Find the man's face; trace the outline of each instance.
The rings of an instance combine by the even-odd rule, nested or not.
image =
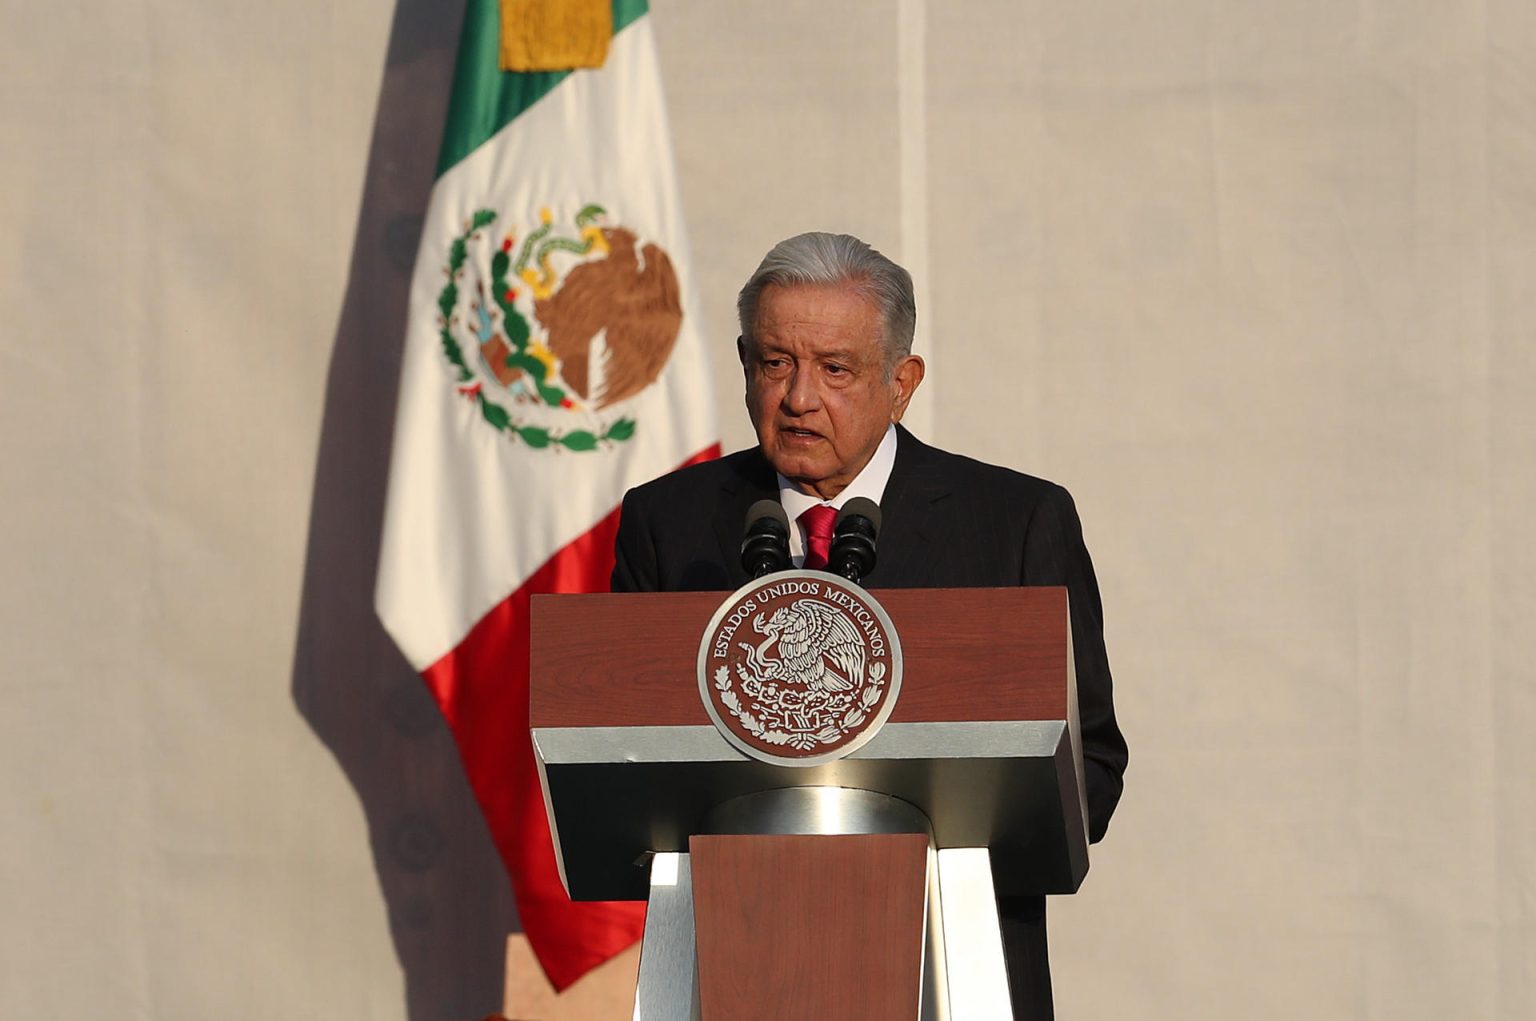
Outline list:
[[[760,297],[752,340],[739,343],[746,381],[746,404],[762,450],[777,471],[820,499],[832,499],[859,473],[877,448],[889,423],[899,420],[923,372],[920,358],[903,357],[887,379],[879,313],[873,303],[848,285],[768,286]]]

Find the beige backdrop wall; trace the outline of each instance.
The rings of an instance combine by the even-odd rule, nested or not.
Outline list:
[[[1053,965],[1063,1018],[1528,1018],[1536,1000],[1536,543],[1536,8],[1524,0],[1232,2],[657,2],[654,13],[728,445],[748,442],[730,351],[733,291],[769,243],[808,227],[854,231],[917,269],[930,371],[919,428],[941,444],[1055,479],[1074,490],[1100,571],[1122,721],[1133,751],[1125,799],[1080,896],[1053,904]],[[0,1017],[468,1018],[501,1008],[509,897],[440,721],[368,610],[408,266],[431,168],[460,6],[425,1],[0,3],[0,804]]]

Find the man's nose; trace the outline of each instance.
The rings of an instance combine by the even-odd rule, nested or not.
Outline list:
[[[816,410],[821,402],[813,371],[809,368],[797,367],[791,374],[782,403],[784,410],[791,415],[800,416]]]

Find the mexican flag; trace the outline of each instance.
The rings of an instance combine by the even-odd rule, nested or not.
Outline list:
[[[415,265],[375,603],[383,624],[432,691],[453,731],[469,777],[512,880],[524,930],[553,985],[560,990],[639,937],[643,904],[570,902],[558,878],[528,732],[528,605],[534,593],[606,591],[619,506],[625,490],[681,465],[719,454],[711,388],[693,287],[653,41],[644,1],[469,0],[440,162]],[[502,70],[503,60],[517,67],[556,65],[554,70]]]

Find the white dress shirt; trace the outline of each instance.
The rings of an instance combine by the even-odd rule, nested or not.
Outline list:
[[[880,504],[894,466],[897,444],[896,428],[893,424],[888,426],[883,438],[869,461],[854,479],[832,500],[823,501],[801,491],[788,479],[781,474],[777,476],[781,503],[792,525],[789,536],[791,559],[796,569],[804,565],[806,543],[803,527],[798,520],[800,515],[813,506],[825,505],[841,509],[847,501],[857,497],[865,497]]]

